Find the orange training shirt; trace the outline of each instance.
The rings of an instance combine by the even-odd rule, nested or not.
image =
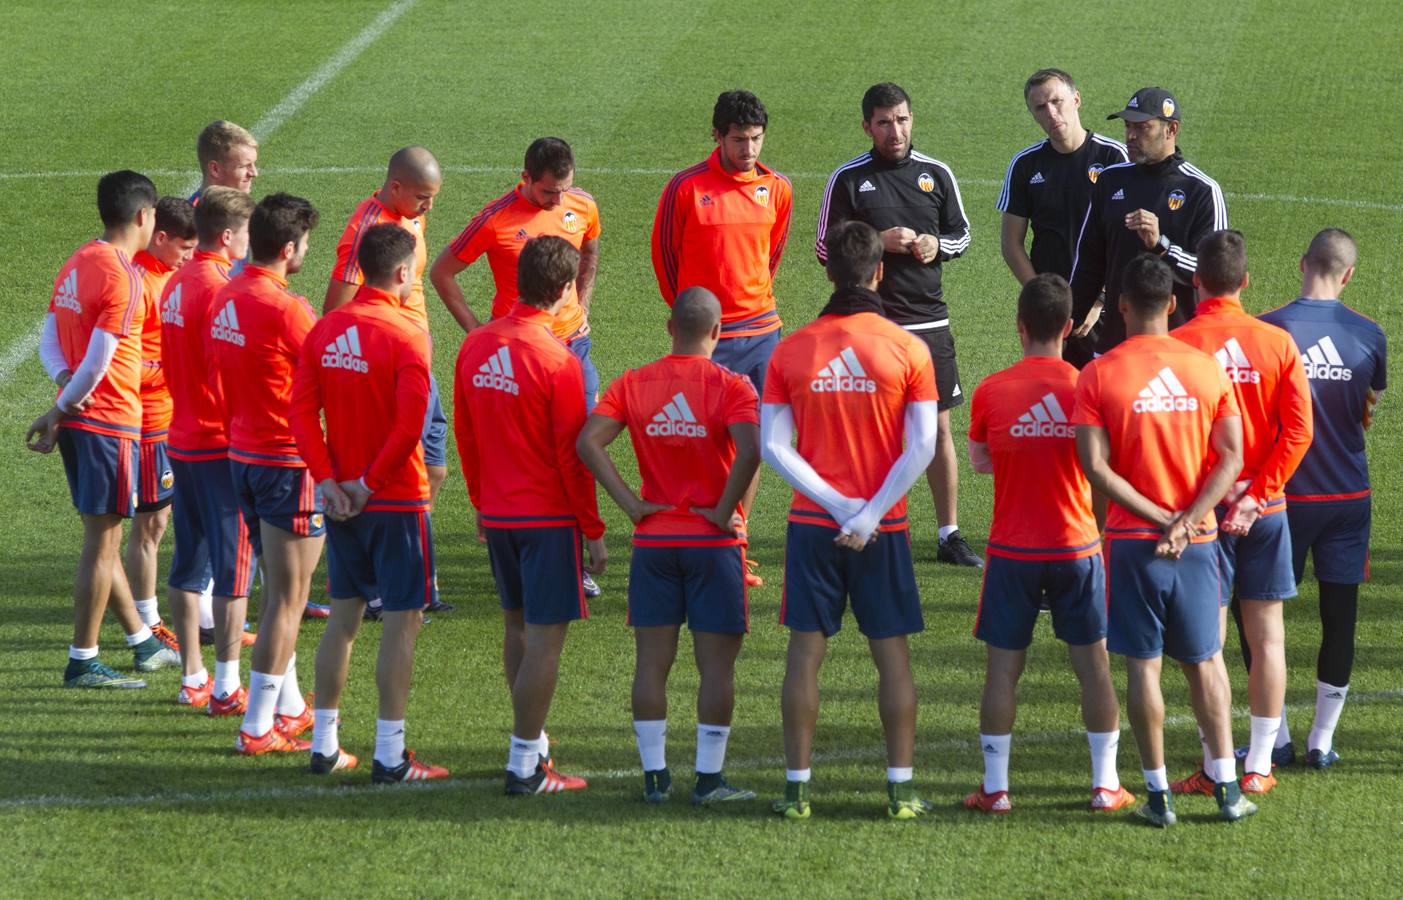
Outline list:
[[[134,256],[134,261],[143,274],[143,325],[141,334],[142,354],[142,367],[140,392],[142,403],[142,441],[165,440],[172,418],[172,400],[161,365],[162,361],[161,347],[162,325],[159,310],[159,301],[166,283],[174,271],[144,249]]]
[[[363,285],[365,278],[357,258],[361,237],[370,227],[386,223],[397,224],[415,238],[414,282],[411,294],[401,306],[425,331],[430,330],[423,283],[423,274],[427,265],[427,252],[424,234],[426,223],[425,217],[407,218],[400,216],[380,202],[377,191],[360,203],[352,214],[337,244],[335,265],[332,274],[333,278],[350,284]]]
[[[172,398],[173,414],[168,433],[169,452],[172,458],[189,461],[226,458],[228,445],[222,384],[214,358],[207,347],[208,318],[215,296],[229,281],[232,264],[223,254],[197,250],[192,259],[174,273],[164,286],[160,302],[162,372]]]

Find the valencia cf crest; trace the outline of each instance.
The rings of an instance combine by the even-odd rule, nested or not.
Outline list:
[[[1091,183],[1095,184],[1104,168],[1101,164],[1092,164],[1087,171],[1087,177]]]
[[[319,529],[323,527],[324,519],[323,514],[319,513],[313,513],[310,518],[310,523],[313,528]]]
[[[174,483],[173,473],[170,469],[166,469],[160,476],[160,485],[163,490],[168,490],[172,488]]]
[[[562,222],[562,226],[567,233],[574,234],[580,229],[581,225],[579,216],[574,211],[567,211],[563,213]]]
[[[1186,198],[1184,192],[1176,189],[1170,193],[1167,199],[1167,204],[1170,211],[1177,211],[1183,206]]]
[[[1174,115],[1176,108],[1174,100],[1170,98],[1164,98],[1162,105],[1162,116],[1167,119],[1172,117]]]
[[[919,188],[924,192],[928,193],[933,191],[935,187],[935,183],[933,177],[928,173],[922,173],[918,178],[917,183]]]
[[[768,206],[770,194],[769,188],[763,185],[758,185],[754,191],[754,198],[756,203],[762,206]]]

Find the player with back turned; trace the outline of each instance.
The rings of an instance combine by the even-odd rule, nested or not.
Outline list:
[[[1358,249],[1352,237],[1343,230],[1328,227],[1315,236],[1300,262],[1302,281],[1300,298],[1260,318],[1289,332],[1300,350],[1311,393],[1314,428],[1313,442],[1286,487],[1295,581],[1304,578],[1306,555],[1311,556],[1319,589],[1319,611],[1322,633],[1316,668],[1316,704],[1313,724],[1308,737],[1306,763],[1316,769],[1326,769],[1340,759],[1332,741],[1348,692],[1352,670],[1359,587],[1368,577],[1371,518],[1371,491],[1364,431],[1370,426],[1375,403],[1386,386],[1386,338],[1379,324],[1340,302],[1340,294],[1354,276]]]
[[[1111,500],[1107,524],[1108,651],[1127,657],[1127,709],[1139,751],[1149,799],[1136,813],[1153,826],[1166,827],[1177,822],[1167,780],[1163,742],[1164,705],[1160,682],[1163,655],[1178,661],[1188,682],[1194,711],[1212,757],[1210,773],[1221,819],[1231,821],[1256,813],[1256,807],[1242,795],[1236,778],[1231,735],[1231,698],[1219,631],[1220,577],[1214,509],[1230,489],[1242,466],[1242,424],[1228,376],[1212,357],[1167,335],[1174,304],[1173,275],[1165,262],[1143,253],[1128,265],[1118,303],[1130,337],[1080,371],[1073,414],[1080,464],[1092,486]]]
[[[370,226],[358,235],[356,265],[363,282],[353,297],[318,321],[304,342],[294,379],[289,421],[299,450],[324,497],[330,521],[327,527],[331,612],[317,652],[315,703],[311,770],[315,775],[356,766],[357,759],[340,748],[338,718],[352,647],[368,600],[381,598],[383,626],[376,669],[379,702],[371,779],[378,784],[446,778],[449,770],[420,762],[405,745],[405,722],[416,638],[423,623],[423,610],[433,594],[434,570],[429,484],[420,438],[429,401],[429,339],[426,330],[404,315],[402,305],[414,291],[421,256],[415,236],[396,222]]]
[[[836,289],[816,320],[782,340],[771,359],[761,411],[763,457],[794,487],[785,552],[785,591],[780,620],[790,631],[782,703],[786,766],[786,796],[773,807],[788,819],[809,818],[812,746],[819,708],[818,674],[831,637],[839,631],[848,601],[879,673],[878,703],[886,737],[888,815],[895,819],[915,819],[933,808],[914,791],[913,768],[917,698],[909,660],[908,636],[924,629],[906,521],[906,493],[933,458],[938,423],[936,378],[925,343],[882,316],[882,300],[876,289],[882,277],[882,242],[875,229],[861,222],[846,222],[828,232],[826,270]]]
[[[25,439],[30,449],[45,453],[60,449],[73,503],[83,522],[83,541],[74,584],[74,635],[63,680],[66,687],[145,688],[145,680],[119,674],[98,659],[99,628],[110,599],[140,672],[178,664],[178,654],[153,636],[137,614],[119,556],[123,520],[132,516],[138,501],[136,445],[141,434],[140,374],[141,370],[142,278],[131,257],[148,245],[155,228],[157,193],[149,178],[127,170],[105,174],[97,185],[97,206],[103,225],[103,237],[85,243],[62,265],[54,284],[40,343],[58,346],[59,353],[41,355],[59,391],[53,407],[31,424]]]
[[[694,287],[681,291],[673,301],[669,328],[673,352],[656,362],[624,373],[609,387],[576,443],[581,457],[603,487],[636,525],[629,583],[629,622],[634,628],[637,657],[633,691],[634,727],[644,771],[644,796],[650,803],[666,801],[672,781],[665,754],[667,706],[666,682],[676,655],[680,626],[685,621],[691,631],[698,670],[696,780],[691,800],[700,806],[755,798],[753,792],[732,787],[721,774],[734,706],[734,667],[749,622],[741,537],[740,501],[759,464],[758,398],[748,379],[712,362],[711,355],[721,336],[721,304],[709,290]],[[643,481],[639,495],[625,484],[605,449],[627,427]]]

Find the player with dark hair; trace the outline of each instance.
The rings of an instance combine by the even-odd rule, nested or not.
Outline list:
[[[937,518],[937,560],[970,568],[984,565],[960,533],[957,522],[958,463],[950,426],[950,409],[964,402],[942,279],[943,263],[961,256],[969,247],[970,233],[955,177],[947,165],[913,149],[911,137],[913,115],[910,96],[898,85],[889,82],[872,85],[862,97],[862,128],[872,141],[872,148],[838,167],[829,178],[820,208],[816,247],[819,262],[828,260],[827,236],[840,222],[863,221],[880,232],[883,246],[883,277],[878,287],[885,316],[926,343],[932,357],[939,391],[940,425],[935,455],[927,476]]]
[[[424,147],[410,146],[396,151],[390,158],[385,179],[381,187],[355,208],[338,242],[336,258],[322,312],[327,313],[350,301],[365,282],[364,272],[358,258],[361,237],[377,224],[388,223],[398,225],[413,237],[415,245],[415,267],[412,287],[401,308],[414,324],[428,335],[430,328],[422,278],[427,264],[425,237],[426,218],[441,187],[442,173],[436,157]],[[430,507],[448,474],[446,452],[448,427],[437,383],[431,368],[428,406],[422,432],[425,465],[430,488]],[[455,608],[453,604],[443,602],[438,595],[435,575],[435,590],[427,609],[432,612],[448,612]]]
[[[137,252],[133,260],[143,277],[142,371],[141,375],[142,431],[138,462],[138,502],[128,538],[125,566],[139,617],[163,643],[179,650],[176,634],[162,624],[157,598],[157,559],[159,546],[170,520],[170,507],[174,492],[174,477],[168,454],[167,438],[172,415],[172,400],[161,365],[162,323],[158,302],[172,273],[190,260],[197,243],[194,207],[184,198],[162,197],[156,205],[156,229],[148,246]]]
[[[1176,823],[1164,760],[1161,661],[1165,654],[1178,661],[1188,682],[1193,710],[1212,756],[1210,771],[1221,818],[1232,821],[1257,812],[1239,789],[1232,750],[1230,687],[1222,657],[1219,624],[1220,579],[1214,509],[1231,488],[1242,466],[1242,423],[1228,376],[1212,357],[1168,336],[1168,321],[1174,307],[1174,276],[1166,262],[1144,253],[1127,265],[1117,304],[1130,336],[1113,350],[1086,365],[1078,378],[1073,421],[1081,466],[1092,486],[1111,500],[1106,532],[1108,540],[1108,650],[1126,657],[1128,676],[1127,709],[1139,750],[1149,798],[1136,814],[1154,826],[1165,827]]]
[[[1195,317],[1170,335],[1215,357],[1231,382],[1242,419],[1244,465],[1237,481],[1217,511],[1225,603],[1230,598],[1249,672],[1250,744],[1245,755],[1242,791],[1263,794],[1276,784],[1272,769],[1287,685],[1283,602],[1297,595],[1287,521],[1285,487],[1311,443],[1312,423],[1309,387],[1297,348],[1287,333],[1244,312],[1239,294],[1248,286],[1248,262],[1244,238],[1239,231],[1213,231],[1197,245],[1195,281],[1199,296]],[[1203,770],[1170,786],[1177,792],[1212,793],[1212,781]]]
[[[446,778],[449,770],[420,762],[405,746],[405,720],[415,642],[423,620],[423,609],[433,595],[434,566],[429,485],[420,437],[429,396],[429,340],[427,330],[404,314],[402,307],[414,290],[422,256],[416,236],[396,222],[373,225],[357,235],[356,269],[363,282],[354,297],[319,320],[304,342],[294,379],[289,421],[299,450],[324,497],[328,514],[329,570],[332,611],[317,652],[315,703],[311,769],[315,775],[356,766],[357,759],[340,748],[337,717],[353,644],[368,600],[380,597],[384,626],[375,674],[379,695],[372,782],[391,783]]]
[[[749,623],[741,538],[740,501],[759,464],[758,399],[749,380],[710,361],[720,337],[722,309],[716,297],[705,288],[687,288],[676,296],[668,325],[673,352],[650,364],[625,373],[612,383],[576,441],[579,454],[599,482],[636,526],[629,582],[628,623],[635,628],[636,665],[632,698],[634,727],[644,773],[644,796],[650,803],[667,800],[672,778],[666,763],[667,679],[676,657],[680,627],[685,621],[691,631],[698,670],[696,776],[692,799],[697,806],[752,799],[755,793],[730,786],[722,772],[734,705],[734,668]],[[627,428],[640,467],[641,487],[637,495],[622,479],[605,448]]]
[[[994,475],[995,496],[986,567],[974,635],[987,644],[987,671],[980,711],[980,744],[985,763],[984,781],[965,801],[965,807],[991,813],[1010,812],[1008,769],[1017,690],[1040,607],[1050,608],[1055,635],[1068,645],[1069,660],[1081,686],[1081,704],[1092,760],[1091,810],[1113,811],[1134,803],[1136,798],[1121,786],[1116,763],[1119,735],[1119,704],[1110,676],[1106,645],[1106,596],[1099,530],[1092,511],[1090,487],[1077,460],[1074,429],[1070,422],[1077,377],[1076,369],[1061,359],[1062,343],[1071,328],[1071,292],[1063,276],[1044,272],[1025,281],[1018,299],[1017,328],[1024,355],[1022,361],[983,380],[971,396],[969,458],[975,471]]]
[[[228,453],[234,487],[243,516],[262,558],[265,580],[260,628],[251,656],[247,709],[234,748],[243,755],[306,750],[310,745],[296,736],[312,726],[312,717],[297,686],[295,643],[313,575],[322,549],[325,527],[320,499],[287,422],[294,368],[316,317],[306,299],[289,291],[287,277],[300,271],[307,251],[309,232],[318,224],[319,214],[306,199],[276,192],[258,202],[249,223],[250,264],[216,294],[206,343],[222,379],[230,445]]]
[[[759,161],[768,127],[768,113],[755,94],[739,90],[721,93],[713,108],[712,137],[717,147],[707,159],[672,176],[660,197],[652,229],[652,264],[662,297],[671,305],[683,288],[701,286],[717,297],[722,306],[722,335],[712,357],[717,364],[749,378],[759,391],[763,391],[768,362],[779,340],[781,324],[773,288],[789,232],[793,193],[789,179]],[[758,485],[758,473],[742,501],[743,514],[749,515]],[[747,583],[754,587],[764,583],[758,574],[747,571]]]
[[[82,519],[84,536],[74,584],[74,637],[64,678],[65,687],[143,688],[146,681],[118,673],[98,660],[98,634],[109,600],[133,651],[136,670],[149,671],[178,664],[178,654],[154,636],[136,612],[119,558],[123,519],[132,517],[138,502],[137,451],[142,425],[140,390],[143,281],[131,257],[149,244],[156,225],[157,192],[149,178],[125,169],[102,176],[97,185],[97,206],[104,228],[102,237],[82,245],[59,270],[43,327],[41,361],[60,391],[53,406],[29,426],[25,441],[30,449],[44,453],[60,448],[74,506]]]
[[[490,561],[504,616],[503,660],[515,714],[505,781],[507,794],[524,795],[584,789],[586,781],[554,770],[544,725],[554,691],[568,623],[588,615],[583,587],[574,573],[581,571],[580,534],[585,535],[592,574],[602,573],[607,560],[593,479],[576,452],[575,441],[586,420],[582,370],[578,359],[553,335],[553,317],[573,300],[579,277],[580,254],[565,238],[546,236],[532,239],[521,249],[516,285],[520,298],[507,314],[470,332],[460,351],[455,369],[455,434],[469,495],[485,531]]]
[[[206,188],[194,213],[198,244],[192,259],[167,280],[160,301],[162,373],[173,400],[168,445],[174,484],[172,527],[175,545],[168,577],[168,597],[185,668],[176,703],[209,710],[211,715],[242,715],[248,702],[239,672],[241,647],[253,639],[243,628],[254,567],[253,547],[234,490],[229,463],[223,387],[217,368],[209,363],[207,339],[216,293],[229,282],[232,265],[247,255],[249,220],[256,206],[251,196],[234,188],[215,186]],[[201,596],[207,588],[212,592],[210,615],[215,649],[215,674],[211,680],[201,655]]]
[[[1368,577],[1371,518],[1371,490],[1364,432],[1371,425],[1374,406],[1386,385],[1386,338],[1380,325],[1340,302],[1340,295],[1354,275],[1357,258],[1356,241],[1344,230],[1329,227],[1316,235],[1301,260],[1302,283],[1300,298],[1260,318],[1289,332],[1299,348],[1311,393],[1314,439],[1286,488],[1295,580],[1304,579],[1306,555],[1311,555],[1319,590],[1319,611],[1322,633],[1316,668],[1316,704],[1313,724],[1308,736],[1306,763],[1315,769],[1326,769],[1340,759],[1332,740],[1348,693],[1353,664],[1359,587]],[[1290,742],[1284,714],[1277,743]]]
[[[933,807],[915,793],[913,769],[917,698],[910,668],[907,636],[924,629],[906,522],[906,493],[929,464],[937,441],[937,391],[931,357],[923,341],[882,317],[882,299],[876,290],[883,273],[883,244],[876,230],[861,222],[847,222],[829,231],[826,270],[835,290],[815,321],[782,340],[771,359],[761,411],[762,453],[794,489],[786,542],[785,593],[780,620],[790,631],[782,699],[787,792],[774,811],[794,820],[809,817],[812,744],[819,708],[818,675],[830,638],[839,631],[848,601],[879,673],[878,705],[886,737],[888,816],[908,820],[928,813]]]
[[[1021,285],[1038,273],[1056,273],[1065,279],[1070,277],[1075,246],[1093,186],[1104,168],[1128,161],[1127,148],[1117,140],[1087,130],[1080,121],[1081,95],[1071,75],[1058,68],[1043,68],[1029,76],[1023,90],[1026,107],[1047,137],[1019,151],[1010,161],[996,207],[1002,213],[1001,250],[1004,261]],[[1083,350],[1084,341],[1065,346],[1069,361],[1082,366],[1092,356]],[[1033,232],[1031,250],[1024,248],[1030,224]]]

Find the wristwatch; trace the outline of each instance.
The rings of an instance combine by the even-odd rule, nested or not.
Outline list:
[[[1156,252],[1162,257],[1167,254],[1172,244],[1167,235],[1161,234],[1156,245]]]

